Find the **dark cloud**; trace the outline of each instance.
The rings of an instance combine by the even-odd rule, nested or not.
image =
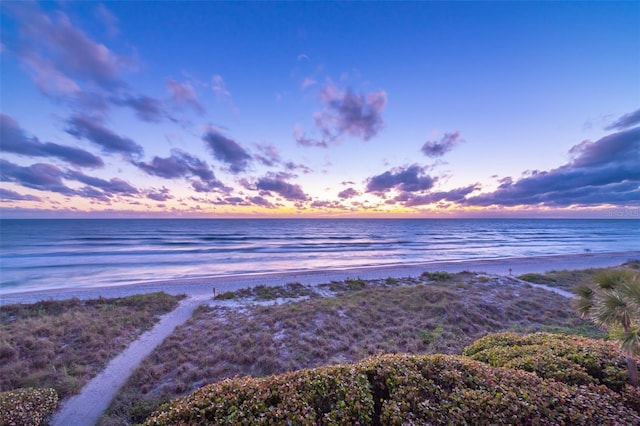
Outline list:
[[[463,202],[466,196],[476,190],[480,189],[480,184],[475,184],[464,187],[455,189],[448,191],[434,192],[422,195],[418,195],[411,193],[404,193],[395,199],[395,201],[401,201],[405,206],[410,207],[425,205],[442,201],[455,202]]]
[[[358,191],[353,188],[348,188],[338,193],[338,197],[342,199],[346,199],[354,197],[360,195]]]
[[[425,191],[432,188],[437,179],[425,174],[425,168],[415,165],[404,168],[400,167],[369,178],[368,181],[366,191],[372,193],[383,193],[392,189],[396,189],[403,192],[412,192]]]
[[[82,149],[61,145],[49,142],[42,143],[35,137],[28,137],[15,120],[6,114],[0,113],[0,150],[17,154],[34,157],[48,157],[57,158],[73,165],[83,167],[102,167],[104,164],[100,158]]]
[[[445,133],[443,137],[440,140],[426,141],[420,150],[427,156],[432,158],[437,157],[441,157],[446,153],[453,149],[453,147],[463,141],[460,137],[460,135],[458,131],[451,133]]]
[[[229,165],[230,172],[237,173],[246,170],[251,159],[251,155],[235,141],[226,137],[216,130],[211,128],[203,137],[203,139],[211,150],[213,154],[214,158]]]
[[[571,162],[553,170],[532,172],[518,180],[504,178],[496,191],[465,199],[465,204],[481,206],[498,205],[506,206],[529,205],[563,206],[613,204],[620,203],[640,205],[640,128],[634,128],[606,136],[595,142],[584,142],[573,147],[569,152],[574,156]]]
[[[86,175],[80,172],[74,171],[69,171],[65,176],[65,178],[78,181],[92,187],[97,188],[109,194],[135,195],[139,193],[137,189],[122,179],[114,178],[108,180]]]
[[[191,182],[192,187],[198,192],[205,192],[220,191],[227,192],[231,190],[216,178],[214,173],[206,162],[185,152],[178,149],[173,149],[170,156],[165,158],[159,157],[155,157],[149,162],[139,162],[134,164],[151,176],[158,176],[167,179],[189,178],[194,177],[199,178]]]
[[[350,89],[340,90],[331,83],[323,88],[320,96],[325,105],[324,110],[314,114],[313,119],[316,127],[322,135],[321,139],[307,138],[299,128],[294,129],[294,137],[299,145],[327,147],[329,143],[336,141],[344,135],[359,138],[366,141],[376,136],[384,127],[382,113],[386,104],[386,93],[381,90],[364,95],[355,94]]]
[[[268,208],[274,208],[274,205],[268,201],[268,200],[263,197],[259,196],[254,196],[256,197],[252,197],[248,198],[248,201],[255,205]]]
[[[298,185],[290,184],[280,177],[274,176],[270,176],[259,179],[256,184],[256,188],[261,191],[274,192],[286,199],[292,201],[305,201],[309,199],[308,195],[303,192],[302,188]]]
[[[32,195],[24,194],[20,194],[14,191],[2,188],[0,188],[0,202],[15,201],[41,201],[40,198]]]
[[[26,167],[20,166],[0,158],[0,181],[13,182],[26,187],[42,191],[50,191],[60,193],[66,195],[74,195],[76,191],[65,186],[62,180],[64,176],[64,172],[55,166],[49,164],[39,163]]]
[[[640,127],[638,127],[608,135],[595,142],[585,141],[571,148],[569,153],[573,156],[572,167],[585,167],[594,166],[621,161],[634,158],[640,162]]]
[[[163,202],[174,198],[171,195],[169,189],[163,187],[162,189],[158,190],[150,190],[146,192],[146,193],[147,198],[157,201]]]
[[[215,180],[214,173],[206,162],[185,152],[178,149],[173,149],[170,156],[165,158],[155,156],[151,162],[139,162],[135,164],[148,174],[161,177],[168,179],[183,178],[194,176],[206,181]]]
[[[186,106],[190,107],[200,114],[204,114],[205,109],[198,99],[195,91],[189,83],[180,83],[174,80],[170,79],[167,82],[167,87],[170,93],[171,98],[175,104],[181,107]]]
[[[606,127],[606,130],[623,130],[636,125],[640,124],[640,109],[636,110],[636,111],[626,114],[622,116],[612,124]]]
[[[110,130],[106,128],[96,120],[83,115],[75,115],[66,121],[68,125],[66,132],[79,139],[85,139],[101,147],[105,153],[118,153],[130,158],[136,158],[142,156],[143,152],[143,148],[138,144],[129,138],[119,136]]]

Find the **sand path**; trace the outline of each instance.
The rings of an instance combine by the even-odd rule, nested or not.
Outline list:
[[[150,330],[144,333],[126,349],[110,361],[104,370],[84,386],[79,394],[72,397],[63,404],[51,421],[51,426],[84,426],[95,425],[125,382],[142,361],[146,357],[170,335],[172,334],[176,327],[187,321],[192,315],[196,308],[205,302],[204,298],[190,297],[181,302],[175,310],[163,316],[159,322]]]
[[[235,283],[226,279],[194,283],[195,287],[183,284],[178,288],[187,293],[189,297],[181,302],[175,310],[163,316],[159,322],[150,330],[144,333],[119,355],[110,361],[104,370],[83,387],[80,393],[66,401],[52,419],[52,426],[87,426],[96,424],[119,390],[142,361],[174,331],[176,327],[186,322],[199,305],[218,303],[212,301],[212,286],[216,286],[221,292],[254,285],[281,285],[294,280],[309,285],[324,283],[334,280],[357,277],[364,279],[376,279],[390,277],[418,276],[425,271],[436,271],[459,272],[465,270],[480,271],[494,275],[506,276],[523,284],[554,292],[562,297],[573,298],[573,294],[563,290],[538,284],[534,284],[518,279],[512,276],[528,272],[543,272],[553,269],[582,269],[590,267],[601,267],[617,265],[631,258],[639,258],[640,252],[628,252],[605,255],[548,256],[544,258],[502,259],[498,261],[481,261],[407,266],[396,268],[361,268],[356,270],[330,271],[302,274],[278,274],[274,276],[242,277],[235,277]],[[162,287],[151,291],[167,290],[167,287],[177,283],[153,283]],[[88,296],[85,292],[68,297]],[[140,286],[135,286],[140,294],[148,291],[140,291]],[[150,290],[147,286],[142,290]]]

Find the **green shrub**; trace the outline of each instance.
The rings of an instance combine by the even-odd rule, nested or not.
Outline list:
[[[591,384],[604,385],[615,391],[623,389],[627,381],[626,366],[624,355],[614,343],[577,336],[542,333],[523,335],[513,333],[489,334],[464,349],[463,354],[496,367],[516,368],[534,373],[543,378],[551,378],[572,385],[582,385]]]
[[[236,294],[234,292],[230,291],[229,292],[225,292],[217,294],[215,298],[215,299],[220,300],[231,300],[236,298]]]
[[[450,273],[443,271],[438,271],[434,272],[425,272],[421,274],[421,278],[432,281],[448,281],[454,278],[454,275]]]
[[[461,356],[441,355],[386,355],[367,359],[357,364],[325,367],[258,379],[245,377],[226,380],[202,388],[187,396],[165,405],[145,421],[145,425],[198,425],[211,424],[226,425],[281,424],[315,425],[331,424],[381,424],[390,425],[413,424],[585,424],[639,424],[640,415],[623,404],[619,395],[604,386],[572,386],[552,380],[546,380],[525,371],[494,367]]]
[[[58,400],[58,396],[55,390],[50,388],[22,388],[0,393],[0,425],[38,426],[46,423],[47,419],[52,415],[57,406]]]

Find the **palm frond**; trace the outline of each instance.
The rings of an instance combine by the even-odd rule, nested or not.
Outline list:
[[[635,328],[630,331],[621,333],[617,340],[622,350],[627,354],[634,357],[640,355],[640,329]]]
[[[614,324],[630,324],[634,315],[634,309],[629,304],[622,294],[618,291],[610,290],[600,292],[598,299],[594,302],[593,311],[591,317],[595,322],[601,325],[610,326]]]

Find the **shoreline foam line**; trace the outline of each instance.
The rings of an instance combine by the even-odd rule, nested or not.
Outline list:
[[[195,297],[212,296],[213,287],[219,292],[230,291],[261,285],[270,286],[282,285],[292,282],[298,282],[305,285],[316,285],[349,278],[378,279],[390,277],[398,278],[419,275],[426,271],[444,271],[453,273],[466,270],[501,275],[519,275],[525,273],[541,273],[551,270],[571,270],[615,266],[633,259],[640,259],[640,251],[568,254],[496,259],[431,262],[386,266],[377,266],[260,274],[221,276],[205,278],[176,279],[170,280],[102,287],[67,288],[4,294],[0,295],[0,305],[19,303],[33,303],[45,300],[57,300],[74,298],[93,299],[101,297],[114,298],[131,295],[163,291],[170,294],[184,294]]]

